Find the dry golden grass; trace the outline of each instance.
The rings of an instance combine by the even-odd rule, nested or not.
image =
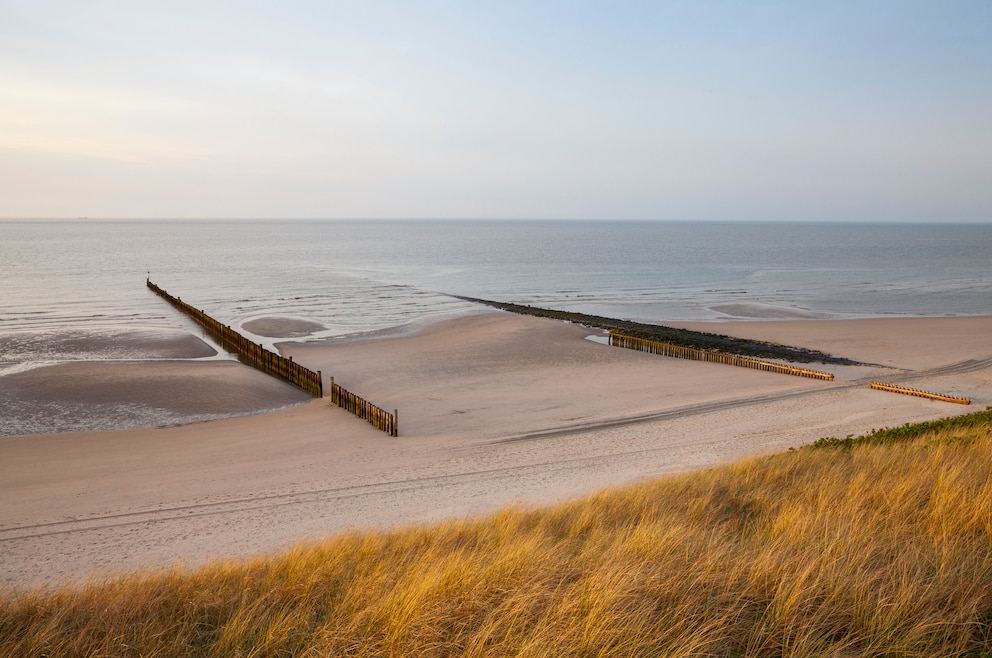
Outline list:
[[[954,421],[903,428],[860,441],[842,440],[634,487],[604,492],[585,500],[541,510],[510,509],[489,518],[386,533],[351,534],[251,563],[221,563],[195,572],[171,571],[54,592],[0,597],[0,655],[7,656],[484,656],[989,656],[992,645],[992,410]]]

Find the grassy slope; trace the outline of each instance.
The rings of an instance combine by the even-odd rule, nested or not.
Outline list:
[[[387,533],[351,534],[257,562],[220,564],[195,572],[169,572],[53,593],[0,598],[0,656],[76,655],[295,655],[514,655],[821,656],[825,655],[988,656],[992,641],[992,409],[949,422],[906,427],[860,440],[822,441],[816,446],[596,495],[588,499],[543,510],[508,510],[490,518]]]

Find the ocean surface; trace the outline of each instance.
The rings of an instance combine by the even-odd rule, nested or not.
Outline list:
[[[454,294],[661,323],[668,321],[974,315],[992,314],[992,225],[709,223],[580,221],[509,222],[487,221],[171,221],[100,222],[0,221],[0,387],[2,375],[69,360],[134,358],[124,346],[115,352],[112,337],[122,332],[199,331],[144,285],[146,278],[235,328],[253,319],[275,316],[309,320],[323,326],[303,340],[335,339],[471,313],[475,306],[448,296]],[[83,337],[100,336],[100,349],[87,351]],[[255,335],[255,339],[272,346],[274,339]]]
[[[13,383],[17,373],[71,361],[174,359],[176,342],[204,332],[145,287],[146,278],[273,350],[281,338],[252,334],[243,324],[269,317],[305,320],[320,327],[294,340],[335,341],[406,329],[480,310],[477,305],[455,299],[452,294],[653,322],[992,314],[992,225],[915,225],[627,222],[363,221],[339,222],[270,221],[52,222],[0,222],[0,436],[151,426],[207,420],[227,414],[190,415],[188,411],[164,408],[155,400],[90,404],[64,399],[36,400]]]

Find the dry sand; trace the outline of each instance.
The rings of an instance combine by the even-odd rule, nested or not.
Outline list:
[[[488,513],[508,504],[544,504],[584,495],[602,488],[798,446],[824,436],[838,436],[972,411],[992,403],[992,317],[831,321],[816,320],[698,324],[695,328],[813,348],[875,364],[871,366],[815,366],[836,374],[832,383],[712,364],[677,360],[606,346],[585,339],[596,331],[551,320],[488,312],[435,325],[414,335],[324,345],[283,344],[283,352],[385,408],[399,410],[400,438],[391,438],[323,399],[266,414],[173,427],[0,439],[0,586],[19,588],[56,585],[140,569],[201,564],[212,559],[256,555],[347,529],[383,528]],[[869,390],[870,377],[973,399],[970,407]],[[210,406],[201,362],[170,363],[194,391],[199,404]],[[131,388],[153,395],[155,377],[135,377]],[[243,377],[244,367],[231,363],[231,377]]]

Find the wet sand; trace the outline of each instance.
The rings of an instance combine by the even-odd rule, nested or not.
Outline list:
[[[418,333],[356,342],[281,345],[285,354],[385,408],[399,410],[400,438],[391,438],[323,399],[264,414],[173,427],[0,438],[0,587],[46,587],[130,571],[260,554],[348,529],[385,528],[488,513],[508,504],[538,505],[586,495],[599,489],[801,445],[825,436],[839,436],[971,411],[992,403],[992,317],[697,323],[692,328],[819,349],[876,366],[815,366],[837,375],[832,383],[714,364],[677,360],[607,346],[585,339],[599,332],[555,321],[493,311],[436,324]],[[177,404],[212,405],[208,392],[225,379],[258,374],[234,362],[208,376],[201,362],[168,362],[172,375],[138,363],[127,387],[80,392],[80,403],[115,395],[159,395],[171,375]],[[873,378],[973,399],[970,407],[869,390],[866,382]],[[81,390],[89,377],[113,382],[121,373],[99,375],[97,363],[91,373],[76,372]]]
[[[297,338],[307,336],[317,331],[325,330],[324,326],[318,323],[302,319],[278,317],[267,317],[252,320],[241,324],[244,329],[257,335],[273,338]]]
[[[308,401],[311,397],[305,392],[231,360],[188,361],[180,360],[156,360],[152,361],[80,361],[38,368],[5,376],[0,379],[0,437],[27,433],[92,431],[124,428],[161,427],[271,411]]]

